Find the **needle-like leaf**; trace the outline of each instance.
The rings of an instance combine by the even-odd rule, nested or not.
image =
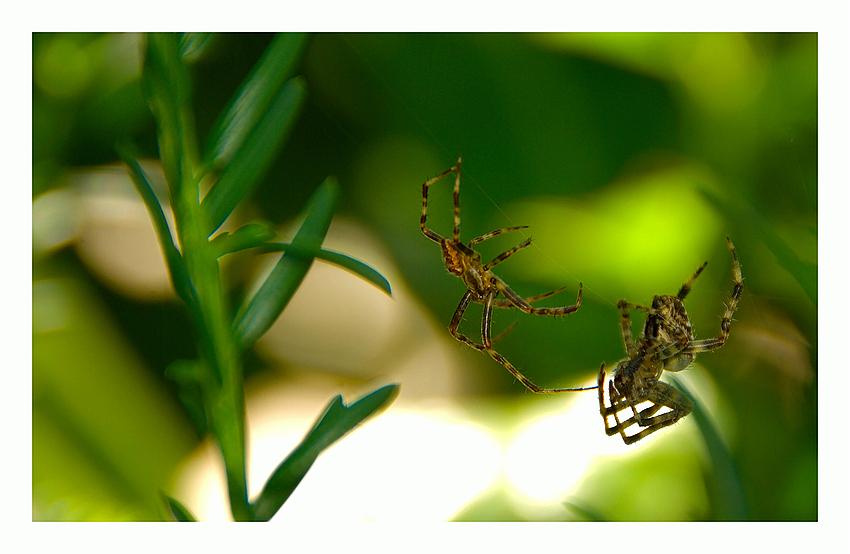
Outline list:
[[[232,156],[231,160],[202,201],[202,207],[206,211],[210,234],[217,230],[237,206],[259,183],[266,173],[282,146],[285,139],[297,118],[306,93],[306,86],[303,78],[297,77],[288,81],[277,93],[272,103],[256,125],[249,132],[238,150]]]
[[[266,225],[259,223],[249,223],[232,232],[225,232],[215,237],[210,243],[217,249],[217,257],[264,245],[270,240],[275,237],[275,232]]]
[[[381,388],[363,397],[348,406],[343,403],[341,396],[337,396],[330,402],[323,415],[313,428],[296,448],[274,471],[254,505],[254,518],[258,521],[268,521],[278,510],[288,498],[306,474],[321,452],[330,446],[348,432],[381,409],[389,405],[398,395],[400,385],[392,384]]]
[[[125,147],[118,145],[117,150],[119,155],[128,167],[134,185],[145,204],[152,220],[170,275],[175,290],[179,297],[192,309],[197,303],[197,296],[188,274],[185,264],[181,255],[175,244],[161,205],[153,190],[147,177],[140,165],[134,158],[130,156]]]
[[[335,179],[328,177],[319,187],[310,200],[304,211],[306,217],[292,242],[299,255],[285,253],[256,293],[238,312],[233,325],[235,339],[246,349],[264,334],[284,309],[294,294],[313,262],[314,257],[319,251],[332,219],[339,193]]]
[[[291,75],[307,41],[307,35],[300,33],[283,33],[275,36],[259,61],[235,94],[209,134],[203,158],[204,165],[222,168],[226,167],[273,102],[286,81]]]
[[[193,522],[197,521],[188,509],[181,503],[175,499],[168,496],[163,493],[160,493],[168,508],[172,516],[176,521],[183,522]]]
[[[359,260],[338,252],[321,249],[317,252],[294,246],[290,243],[266,242],[275,236],[273,231],[261,224],[253,223],[241,227],[232,233],[223,233],[211,241],[219,249],[218,256],[222,256],[244,250],[256,248],[264,252],[287,252],[292,255],[311,256],[339,266],[367,280],[390,296],[392,296],[390,283],[377,271]]]
[[[784,268],[797,282],[816,307],[818,302],[818,264],[801,259],[782,237],[775,232],[774,227],[760,211],[748,203],[742,200],[724,198],[706,186],[700,189],[704,196],[722,211],[735,217],[742,226],[746,225],[774,255],[778,264]]]
[[[704,441],[711,460],[711,467],[707,474],[706,478],[712,505],[716,513],[717,519],[727,521],[742,521],[748,519],[748,513],[744,494],[732,455],[703,406],[678,379],[671,375],[669,379],[694,405],[692,413]]]
[[[321,249],[317,252],[308,251],[288,243],[264,243],[259,248],[265,252],[282,251],[297,256],[306,256],[313,255],[317,258],[341,267],[367,280],[377,287],[384,291],[387,295],[392,296],[391,287],[387,279],[374,269],[360,261],[338,252]]]

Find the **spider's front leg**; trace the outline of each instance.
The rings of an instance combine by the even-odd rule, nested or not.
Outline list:
[[[733,259],[733,288],[729,302],[725,305],[726,309],[721,320],[721,330],[720,335],[716,338],[691,341],[687,346],[687,352],[694,353],[712,350],[719,348],[724,345],[730,333],[732,317],[737,308],[740,297],[743,290],[743,279],[740,266],[735,248],[731,240],[727,237],[727,244]]]
[[[460,171],[460,158],[458,164],[454,166],[431,179],[423,183],[422,194],[422,210],[420,218],[420,228],[422,233],[428,238],[436,242],[440,243],[446,239],[437,233],[426,227],[428,195],[428,191],[429,187],[448,174],[456,170]],[[456,199],[455,208],[455,224],[454,237],[456,242],[458,241],[459,229],[459,206]]]
[[[633,339],[630,317],[629,308],[642,309],[649,310],[647,309],[630,303],[623,299],[618,302],[618,307],[621,311],[621,335],[625,352],[628,357],[633,357],[636,353],[636,348]]]

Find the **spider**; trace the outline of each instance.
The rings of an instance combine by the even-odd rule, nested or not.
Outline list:
[[[689,319],[683,303],[693,284],[708,262],[703,263],[681,288],[676,296],[663,295],[654,297],[651,307],[644,307],[621,300],[618,305],[621,311],[621,334],[628,358],[619,362],[612,373],[609,383],[610,407],[604,404],[605,363],[601,366],[597,383],[600,410],[608,437],[619,433],[626,444],[631,444],[662,428],[673,424],[690,413],[694,404],[676,388],[659,380],[663,371],[677,372],[689,367],[698,352],[714,350],[723,346],[729,335],[733,315],[743,288],[743,280],[736,252],[732,241],[726,237],[733,264],[733,291],[721,321],[719,338],[695,340]],[[647,312],[642,335],[633,342],[629,308]],[[621,422],[618,413],[629,408],[634,416]],[[631,435],[626,435],[626,429],[636,423],[643,429]],[[650,406],[638,411],[637,405],[648,401]],[[655,416],[662,407],[666,407],[670,410]],[[616,424],[610,425],[608,416],[613,416]]]
[[[732,296],[720,321],[720,336],[712,339],[695,340],[683,301],[690,291],[693,283],[708,263],[703,263],[675,296],[655,296],[649,308],[621,300],[616,304],[622,315],[620,322],[627,358],[617,364],[607,385],[611,405],[606,407],[604,397],[605,363],[600,367],[597,382],[599,393],[599,411],[605,424],[605,433],[609,436],[619,433],[626,444],[631,444],[662,428],[673,424],[690,413],[694,405],[682,392],[659,380],[663,371],[681,371],[689,366],[698,353],[718,349],[726,343],[734,314],[744,286],[737,254],[731,240],[726,236],[726,241],[732,254]],[[633,342],[629,308],[647,312],[643,332],[637,342]],[[633,416],[621,422],[617,413],[630,408]],[[631,435],[626,435],[626,429],[636,423],[644,429]],[[648,402],[652,405],[638,412],[637,406],[643,402]],[[658,415],[654,415],[664,406],[671,410]],[[608,416],[614,416],[615,425],[610,425]]]
[[[538,296],[524,298],[517,294],[502,280],[492,273],[491,269],[515,253],[531,244],[530,238],[496,257],[488,263],[482,263],[480,254],[473,249],[476,244],[501,234],[527,228],[522,226],[499,229],[474,238],[465,244],[460,241],[460,215],[459,192],[462,160],[459,156],[457,164],[423,184],[420,228],[424,235],[441,246],[443,260],[448,271],[461,278],[467,289],[455,311],[448,329],[454,338],[479,351],[485,351],[503,366],[528,389],[536,393],[550,393],[587,390],[597,388],[564,388],[546,389],[538,387],[521,373],[504,357],[493,349],[492,345],[513,328],[512,326],[495,338],[491,338],[492,308],[516,308],[528,314],[558,316],[572,313],[579,309],[582,295],[582,284],[580,283],[575,305],[553,308],[534,308],[531,303],[553,295],[565,288],[558,289]],[[428,188],[450,172],[457,172],[453,194],[454,214],[454,226],[452,238],[444,237],[426,227]],[[463,315],[471,301],[484,305],[481,330],[483,345],[477,344],[458,331]],[[505,299],[497,298],[501,294]]]

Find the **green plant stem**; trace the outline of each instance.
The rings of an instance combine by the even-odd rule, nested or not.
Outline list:
[[[178,36],[167,34],[150,34],[145,67],[152,110],[158,121],[160,153],[168,182],[176,221],[176,228],[188,277],[196,292],[195,322],[198,329],[201,353],[211,374],[205,382],[205,405],[210,427],[224,458],[232,516],[237,520],[252,520],[253,511],[248,501],[245,468],[244,396],[240,352],[231,332],[231,319],[223,290],[216,246],[208,241],[209,222],[201,206],[199,183],[203,175],[200,165],[191,106],[191,96],[188,73],[181,57]]]
[[[245,468],[244,396],[241,361],[230,328],[229,311],[222,288],[220,271],[216,249],[210,245],[206,235],[207,224],[200,204],[198,187],[193,177],[182,185],[178,214],[180,236],[188,273],[196,288],[206,337],[204,352],[210,367],[219,378],[209,393],[209,412],[211,428],[221,450],[225,465],[232,514],[235,520],[252,520],[252,511],[248,501]]]

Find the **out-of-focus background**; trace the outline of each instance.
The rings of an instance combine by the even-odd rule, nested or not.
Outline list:
[[[312,521],[551,520],[817,520],[818,35],[811,34],[317,34],[308,42],[300,68],[309,89],[305,108],[278,161],[247,208],[232,216],[237,223],[259,218],[277,224],[284,238],[313,189],[329,174],[339,179],[343,199],[324,246],[367,262],[391,281],[393,298],[340,269],[318,261],[278,322],[245,358],[252,494],[297,443],[334,394],[352,399],[384,382],[401,383],[398,401],[324,453],[275,519]],[[171,289],[148,216],[115,155],[115,142],[130,138],[147,155],[146,170],[158,175],[155,129],[139,87],[142,36],[134,34],[34,34],[33,39],[33,520],[145,520],[163,517],[158,490],[177,497],[202,519],[225,519],[228,513],[218,453],[194,429],[164,371],[170,363],[196,356],[190,320]],[[446,329],[465,286],[444,270],[438,246],[420,234],[421,185],[463,155],[461,238],[467,240],[498,228],[528,224],[526,231],[502,235],[478,245],[487,260],[531,236],[535,242],[497,267],[495,272],[523,297],[567,287],[540,305],[572,305],[580,281],[585,291],[580,310],[564,318],[538,317],[502,309],[495,314],[494,334],[518,322],[496,348],[535,383],[551,388],[593,385],[601,363],[612,366],[623,357],[617,300],[648,305],[655,294],[673,294],[704,260],[710,262],[685,302],[698,339],[715,337],[733,284],[726,235],[734,241],[746,280],[728,343],[678,375],[704,406],[732,457],[734,481],[717,483],[717,469],[692,415],[630,447],[604,433],[595,391],[547,396],[531,395],[498,362],[455,341]],[[270,34],[214,34],[192,65],[196,125],[201,138],[262,53]],[[451,178],[431,187],[428,226],[445,237],[452,229]],[[225,261],[228,284],[236,295],[257,278],[269,258],[247,253]],[[469,308],[461,330],[478,341],[482,308]],[[740,487],[734,507],[723,502],[722,486]]]

